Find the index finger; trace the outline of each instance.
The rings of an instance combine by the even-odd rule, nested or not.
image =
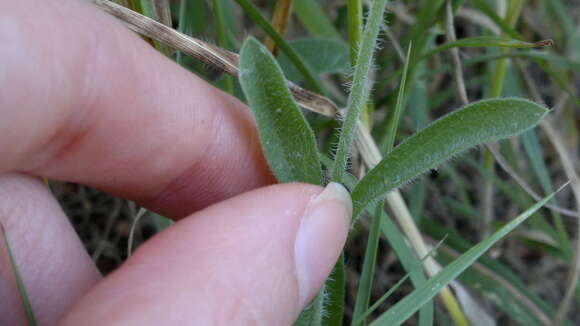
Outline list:
[[[89,185],[139,202],[165,215],[178,217],[250,189],[274,182],[261,151],[253,119],[244,105],[232,97],[216,89],[164,57],[114,19],[101,12],[91,4],[77,0],[59,1],[22,0],[14,2],[4,1],[0,19],[0,57],[4,61],[0,73],[0,108],[2,115],[0,122],[0,152],[4,154],[0,164],[0,172],[16,171]]]

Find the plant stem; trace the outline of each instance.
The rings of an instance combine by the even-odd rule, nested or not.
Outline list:
[[[386,146],[386,153],[390,152],[394,147],[397,130],[401,114],[403,110],[405,99],[406,82],[412,48],[412,43],[410,43],[407,53],[406,59],[400,84],[395,107],[387,135]]]
[[[275,30],[282,36],[284,35],[287,29],[288,23],[292,13],[293,4],[293,0],[277,0],[274,10],[272,21],[272,25]],[[277,47],[275,42],[271,38],[267,38],[265,42],[266,47],[275,55],[277,51]]]
[[[348,0],[347,4],[348,26],[348,36],[351,67],[355,67],[363,29],[363,23],[362,4],[361,0]],[[361,108],[360,119],[367,128],[370,128],[369,103]]]
[[[494,201],[493,197],[494,191],[493,182],[488,179],[484,179],[482,198],[483,205],[482,209],[483,219],[483,230],[481,238],[487,237],[491,232],[490,225],[494,218],[493,213]],[[507,60],[503,58],[496,63],[496,67],[492,77],[490,88],[490,97],[500,97],[502,94],[504,81],[507,68]],[[508,26],[513,29],[519,17],[522,6],[522,0],[511,0],[508,7],[505,20]],[[484,168],[492,174],[495,173],[495,160],[491,152],[486,149],[483,153],[483,162]],[[510,51],[506,48],[502,48],[500,52],[505,53]]]
[[[358,50],[360,43],[363,29],[362,8],[362,4],[361,0],[348,0],[347,4],[348,26],[348,38],[350,49],[350,58],[351,66],[355,67],[357,58]]]
[[[316,93],[323,93],[323,88],[322,86],[306,63],[297,52],[292,49],[288,44],[276,31],[262,15],[258,9],[248,0],[235,0],[240,6],[246,14],[248,14],[277,45],[288,57],[290,60],[302,74],[309,85]]]
[[[376,42],[383,18],[383,14],[388,0],[374,0],[372,4],[369,17],[364,31],[357,57],[353,80],[352,88],[349,97],[346,112],[346,116],[344,121],[332,172],[332,181],[341,182],[347,166],[348,157],[355,134],[355,130],[362,108],[367,100],[369,92],[370,84],[368,78],[371,67]]]
[[[226,34],[225,24],[224,20],[223,9],[220,0],[212,0],[213,10],[216,21],[217,29],[218,42],[219,46],[225,49],[229,50],[228,42]],[[225,85],[224,90],[229,93],[233,95],[234,89],[234,81],[232,77],[224,74],[223,76]]]

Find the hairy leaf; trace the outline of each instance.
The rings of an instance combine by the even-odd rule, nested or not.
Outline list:
[[[251,37],[246,40],[242,48],[240,60],[240,83],[250,106],[255,116],[261,141],[268,162],[272,170],[280,182],[303,182],[321,185],[323,178],[314,135],[298,107],[295,103],[288,89],[282,71],[269,51],[255,39]]]
[[[483,143],[495,141],[518,134],[536,125],[549,112],[546,108],[528,100],[512,98],[479,101],[468,105],[436,121],[404,142],[396,148],[362,179],[353,190],[354,216],[358,215],[371,201],[393,189],[399,187],[425,171],[437,166],[453,156],[467,149]]]

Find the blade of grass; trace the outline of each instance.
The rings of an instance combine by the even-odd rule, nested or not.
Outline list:
[[[482,212],[483,216],[481,238],[487,237],[491,230],[490,224],[494,221],[494,191],[493,184],[488,179],[484,179],[483,183],[482,198]],[[496,62],[491,78],[491,83],[489,86],[489,97],[496,98],[502,96],[505,77],[507,70],[507,59],[501,59]],[[522,1],[520,0],[514,0],[509,2],[509,6],[507,10],[506,21],[507,25],[511,28],[514,27],[519,17]],[[487,149],[483,151],[482,160],[486,169],[488,169],[491,173],[495,173],[495,160],[491,152]],[[506,48],[502,48],[501,52],[508,52]]]
[[[338,182],[342,181],[347,165],[348,157],[355,134],[355,130],[362,108],[365,104],[370,90],[369,73],[371,68],[374,51],[383,17],[383,14],[388,0],[374,0],[372,4],[369,17],[366,24],[356,62],[357,62],[354,72],[353,83],[348,100],[345,119],[343,124],[335,159],[335,163],[332,169],[332,180]]]
[[[212,0],[213,10],[214,15],[216,22],[217,31],[218,37],[218,45],[225,49],[230,49],[229,48],[226,32],[226,28],[224,19],[223,14],[223,10],[221,0]],[[224,90],[232,95],[234,91],[234,81],[232,76],[224,75]]]
[[[398,125],[400,120],[401,115],[405,105],[406,99],[405,90],[407,89],[406,85],[406,81],[408,76],[408,71],[410,59],[412,48],[412,43],[410,43],[407,52],[403,73],[399,87],[399,89],[395,106],[393,113],[393,118],[391,119],[385,142],[386,147],[384,152],[388,153],[394,148]]]
[[[271,25],[278,34],[282,36],[286,34],[287,26],[291,17],[293,4],[293,0],[277,0],[275,6]],[[277,47],[275,42],[271,38],[267,38],[265,42],[266,47],[276,56],[277,51]]]
[[[297,17],[305,28],[312,36],[337,39],[342,39],[341,35],[336,29],[328,17],[324,10],[320,5],[317,0],[294,0],[294,7]]]
[[[296,51],[295,52],[262,15],[258,9],[248,0],[235,0],[238,4],[251,19],[262,28],[262,29],[288,57],[296,67],[303,75],[307,83],[316,93],[323,93],[323,87],[312,72],[312,70],[305,62]]]
[[[421,307],[424,303],[429,301],[442,288],[458,276],[481,256],[493,245],[523,222],[536,211],[539,209],[556,194],[553,193],[534,205],[486,239],[473,247],[453,262],[447,266],[438,274],[434,277],[430,279],[420,288],[414,291],[403,299],[390,309],[375,320],[370,326],[388,325],[391,326],[398,326],[406,320]]]
[[[27,322],[29,326],[33,326],[37,325],[36,319],[30,301],[27,290],[18,267],[3,225],[0,222],[0,236],[1,236],[9,258],[10,264],[16,283]]]
[[[331,39],[317,38],[307,38],[290,41],[288,43],[308,64],[316,75],[340,73],[347,73],[349,70],[349,57],[348,47],[343,41]],[[278,61],[288,79],[298,83],[303,80],[303,76],[295,67],[284,53],[280,53],[278,57]]]
[[[388,215],[382,212],[381,225],[381,229],[385,237],[395,252],[404,269],[407,271],[415,288],[420,288],[427,280],[422,268],[421,264],[416,257],[398,228]],[[419,316],[419,326],[428,326],[433,325],[434,307],[433,301],[429,301],[420,309]]]
[[[446,238],[445,236],[443,239],[430,250],[428,254],[419,261],[415,260],[416,262],[410,271],[403,277],[392,287],[383,295],[368,309],[358,318],[353,317],[353,321],[352,326],[360,325],[362,322],[364,325],[364,320],[373,312],[396,290],[410,277],[416,272],[421,272],[421,264],[425,262],[427,258],[432,257],[435,251],[442,245]],[[424,324],[420,322],[420,325],[433,325],[432,314],[429,323]]]
[[[376,266],[376,260],[378,252],[378,248],[380,237],[381,227],[381,221],[383,209],[382,205],[378,205],[374,210],[373,208],[372,220],[367,241],[367,244],[364,256],[363,265],[357,290],[352,320],[358,321],[352,325],[365,324],[365,318],[360,318],[366,310],[367,311],[369,305],[372,289],[373,279]]]
[[[540,125],[556,149],[561,162],[564,168],[566,175],[570,180],[572,189],[576,203],[576,207],[580,207],[580,178],[576,170],[575,161],[570,155],[562,136],[555,130],[550,121],[545,121]],[[568,313],[571,305],[580,275],[580,239],[576,239],[576,243],[575,254],[568,273],[566,291],[554,320],[554,325],[560,325]],[[578,213],[577,228],[580,235],[580,213]]]
[[[523,146],[526,153],[529,158],[527,161],[530,165],[545,193],[550,193],[554,191],[551,178],[547,167],[544,161],[545,156],[541,147],[535,131],[531,130],[521,135],[521,137]],[[571,254],[571,246],[569,236],[561,217],[556,211],[552,211],[552,219],[555,227],[559,234],[558,241],[563,250]],[[554,200],[550,203],[557,205],[556,201]]]
[[[537,322],[545,326],[552,326],[550,316],[554,315],[556,310],[527,287],[518,276],[507,267],[495,259],[487,256],[481,256],[478,261],[473,264],[460,276],[461,280],[472,286],[476,290],[487,296],[502,310],[522,325],[533,325]],[[449,262],[458,257],[464,252],[470,249],[473,245],[456,232],[430,219],[424,219],[421,227],[430,237],[437,238],[448,235],[447,245],[442,245],[437,258],[445,262]],[[480,276],[471,276],[478,273]]]
[[[425,53],[421,58],[421,60],[449,49],[461,47],[492,47],[509,48],[524,49],[548,47],[553,45],[553,41],[549,39],[532,43],[510,38],[503,36],[478,36],[465,38],[452,42],[448,42],[437,47]]]

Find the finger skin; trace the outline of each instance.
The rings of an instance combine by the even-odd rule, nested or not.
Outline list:
[[[72,309],[61,325],[291,325],[305,304],[300,304],[294,245],[308,202],[321,192],[320,187],[301,184],[282,184],[254,190],[212,206],[178,222],[146,243],[119,269],[100,283]],[[333,267],[345,242],[349,218],[344,207],[334,203],[326,203],[330,222],[325,224],[318,254],[322,263],[312,277],[316,279],[315,285],[308,290],[307,301],[311,299]]]
[[[101,277],[64,213],[47,188],[39,179],[28,176],[13,174],[0,175],[0,222],[4,226],[6,235],[27,291],[34,313],[39,325],[54,325],[74,303],[80,299]],[[0,235],[0,292],[0,325],[25,325],[26,321],[7,252]]]
[[[4,154],[0,164],[0,172],[17,171],[90,185],[139,202],[167,216],[180,217],[213,203],[245,191],[274,182],[261,151],[254,122],[245,106],[230,96],[214,88],[161,55],[117,21],[86,1],[75,0],[49,1],[28,0],[12,1],[1,1],[0,20],[0,57],[4,61],[0,70],[0,152]]]

